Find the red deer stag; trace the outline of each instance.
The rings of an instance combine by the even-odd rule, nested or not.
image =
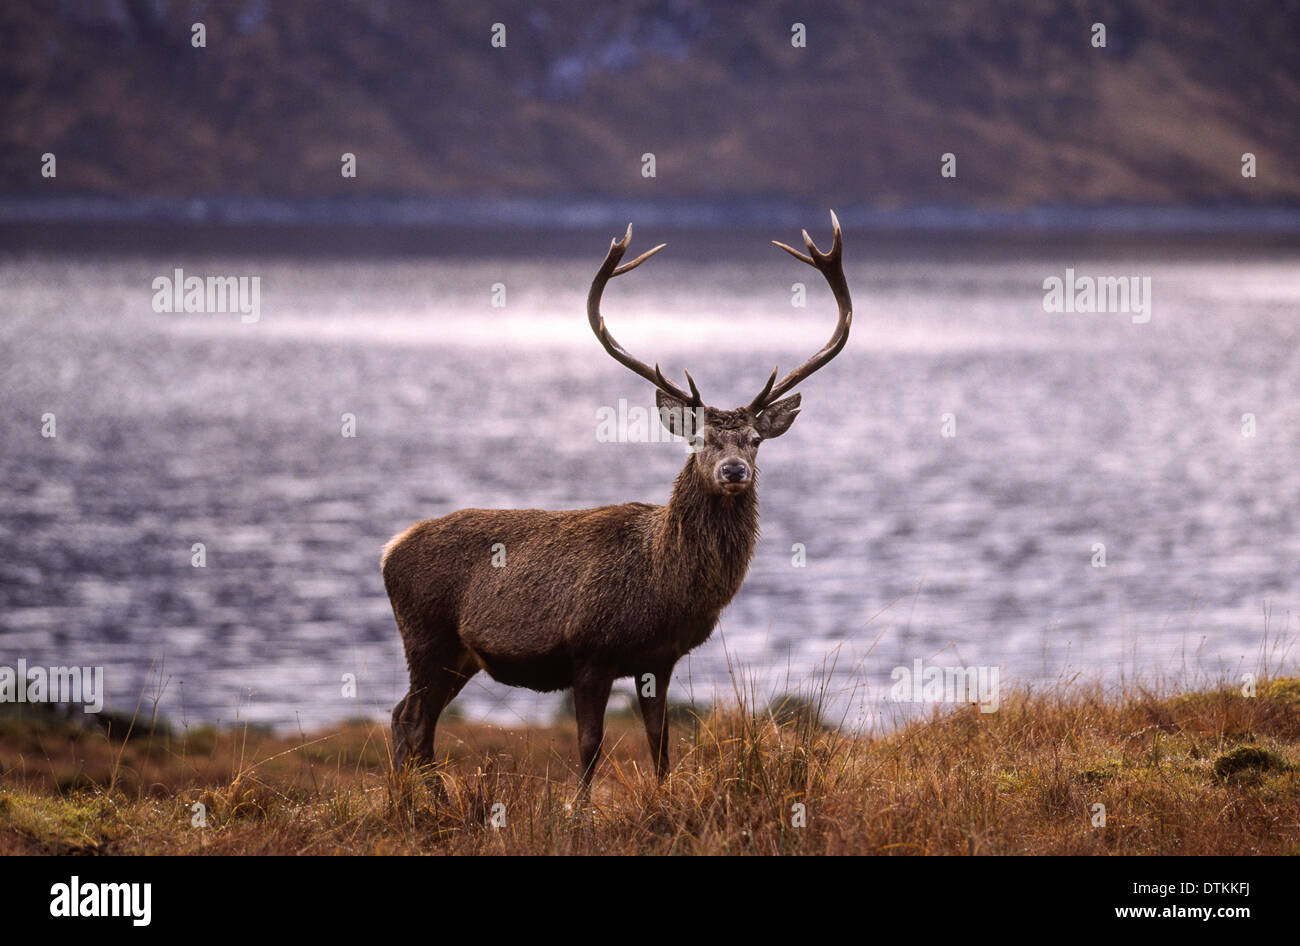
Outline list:
[[[388,542],[381,561],[384,581],[403,640],[410,678],[410,692],[394,707],[392,723],[395,764],[432,761],[436,723],[443,710],[479,669],[502,683],[546,692],[573,687],[581,756],[580,793],[587,793],[601,749],[606,705],[614,680],[633,676],[658,778],[666,777],[669,766],[665,711],[669,678],[678,659],[708,639],[722,611],[738,591],[747,572],[758,533],[755,454],[762,441],[783,435],[798,415],[800,395],[782,396],[834,358],[846,344],[852,320],[851,296],[842,268],[842,231],[832,211],[833,246],[823,254],[804,230],[807,255],[774,240],[775,245],[823,273],[838,304],[838,321],[827,345],[779,381],[775,368],[761,392],[746,406],[727,411],[705,405],[688,372],[688,393],[624,349],[609,333],[599,307],[607,280],[631,271],[663,248],[663,244],[620,266],[633,230],[613,242],[588,292],[588,319],[597,339],[614,359],[654,385],[661,420],[673,434],[689,438],[693,448],[665,506],[634,503],[571,511],[467,509],[416,524]]]

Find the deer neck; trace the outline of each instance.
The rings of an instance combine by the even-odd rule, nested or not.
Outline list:
[[[745,492],[732,496],[716,494],[703,488],[691,458],[677,478],[669,503],[663,509],[661,524],[654,541],[654,552],[660,574],[671,581],[680,582],[676,587],[690,590],[693,604],[711,610],[725,606],[739,589],[747,572],[758,533],[758,504],[755,485]]]

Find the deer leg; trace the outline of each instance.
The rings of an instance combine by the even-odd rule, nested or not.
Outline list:
[[[422,693],[412,690],[394,707],[392,714],[393,768],[400,769],[409,761],[421,761],[425,754],[426,745],[431,747],[432,741],[426,730]]]
[[[657,776],[661,782],[667,777],[669,770],[669,735],[666,720],[667,692],[671,671],[671,665],[658,667],[644,674],[638,674],[634,679],[644,725]]]
[[[393,709],[392,724],[394,766],[399,768],[409,760],[417,764],[433,762],[436,724],[443,710],[460,691],[478,669],[466,650],[453,660],[441,663],[432,674],[413,679],[411,691]]]
[[[580,673],[574,683],[574,700],[578,731],[582,773],[580,781],[579,793],[582,798],[588,797],[590,784],[600,755],[603,738],[604,716],[613,681],[612,677],[604,673]]]

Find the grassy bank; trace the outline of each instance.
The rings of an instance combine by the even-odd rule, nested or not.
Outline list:
[[[952,706],[888,734],[862,737],[822,725],[812,713],[733,708],[675,722],[674,774],[662,788],[649,773],[650,757],[635,719],[611,718],[604,764],[590,805],[574,807],[576,739],[571,726],[508,730],[451,719],[439,731],[438,750],[447,760],[436,772],[390,774],[386,726],[362,722],[295,739],[252,731],[170,730],[115,720],[94,725],[30,707],[0,717],[0,853],[198,854],[555,853],[1223,854],[1300,853],[1300,678],[1265,681],[1252,699],[1226,688],[1165,695],[1078,690],[1014,695],[995,714]],[[1105,826],[1096,826],[1098,804],[1105,805]]]

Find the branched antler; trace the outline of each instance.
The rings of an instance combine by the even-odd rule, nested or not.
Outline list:
[[[587,305],[589,321],[593,331],[607,352],[616,360],[656,386],[660,390],[691,407],[698,407],[704,405],[699,392],[688,371],[686,376],[690,389],[688,393],[664,377],[657,363],[653,368],[633,356],[612,337],[600,312],[600,303],[604,288],[609,279],[631,271],[662,249],[667,244],[659,244],[628,263],[619,265],[631,239],[633,226],[629,223],[624,238],[612,240],[610,248],[591,285]]]
[[[837,301],[839,313],[835,330],[827,344],[818,352],[778,382],[776,367],[759,395],[748,405],[748,410],[756,415],[834,358],[842,349],[847,341],[852,320],[852,302],[842,265],[842,232],[838,219],[832,209],[833,245],[829,253],[821,253],[805,229],[802,234],[808,253],[803,253],[781,242],[772,241],[774,245],[819,270],[826,279]]]

